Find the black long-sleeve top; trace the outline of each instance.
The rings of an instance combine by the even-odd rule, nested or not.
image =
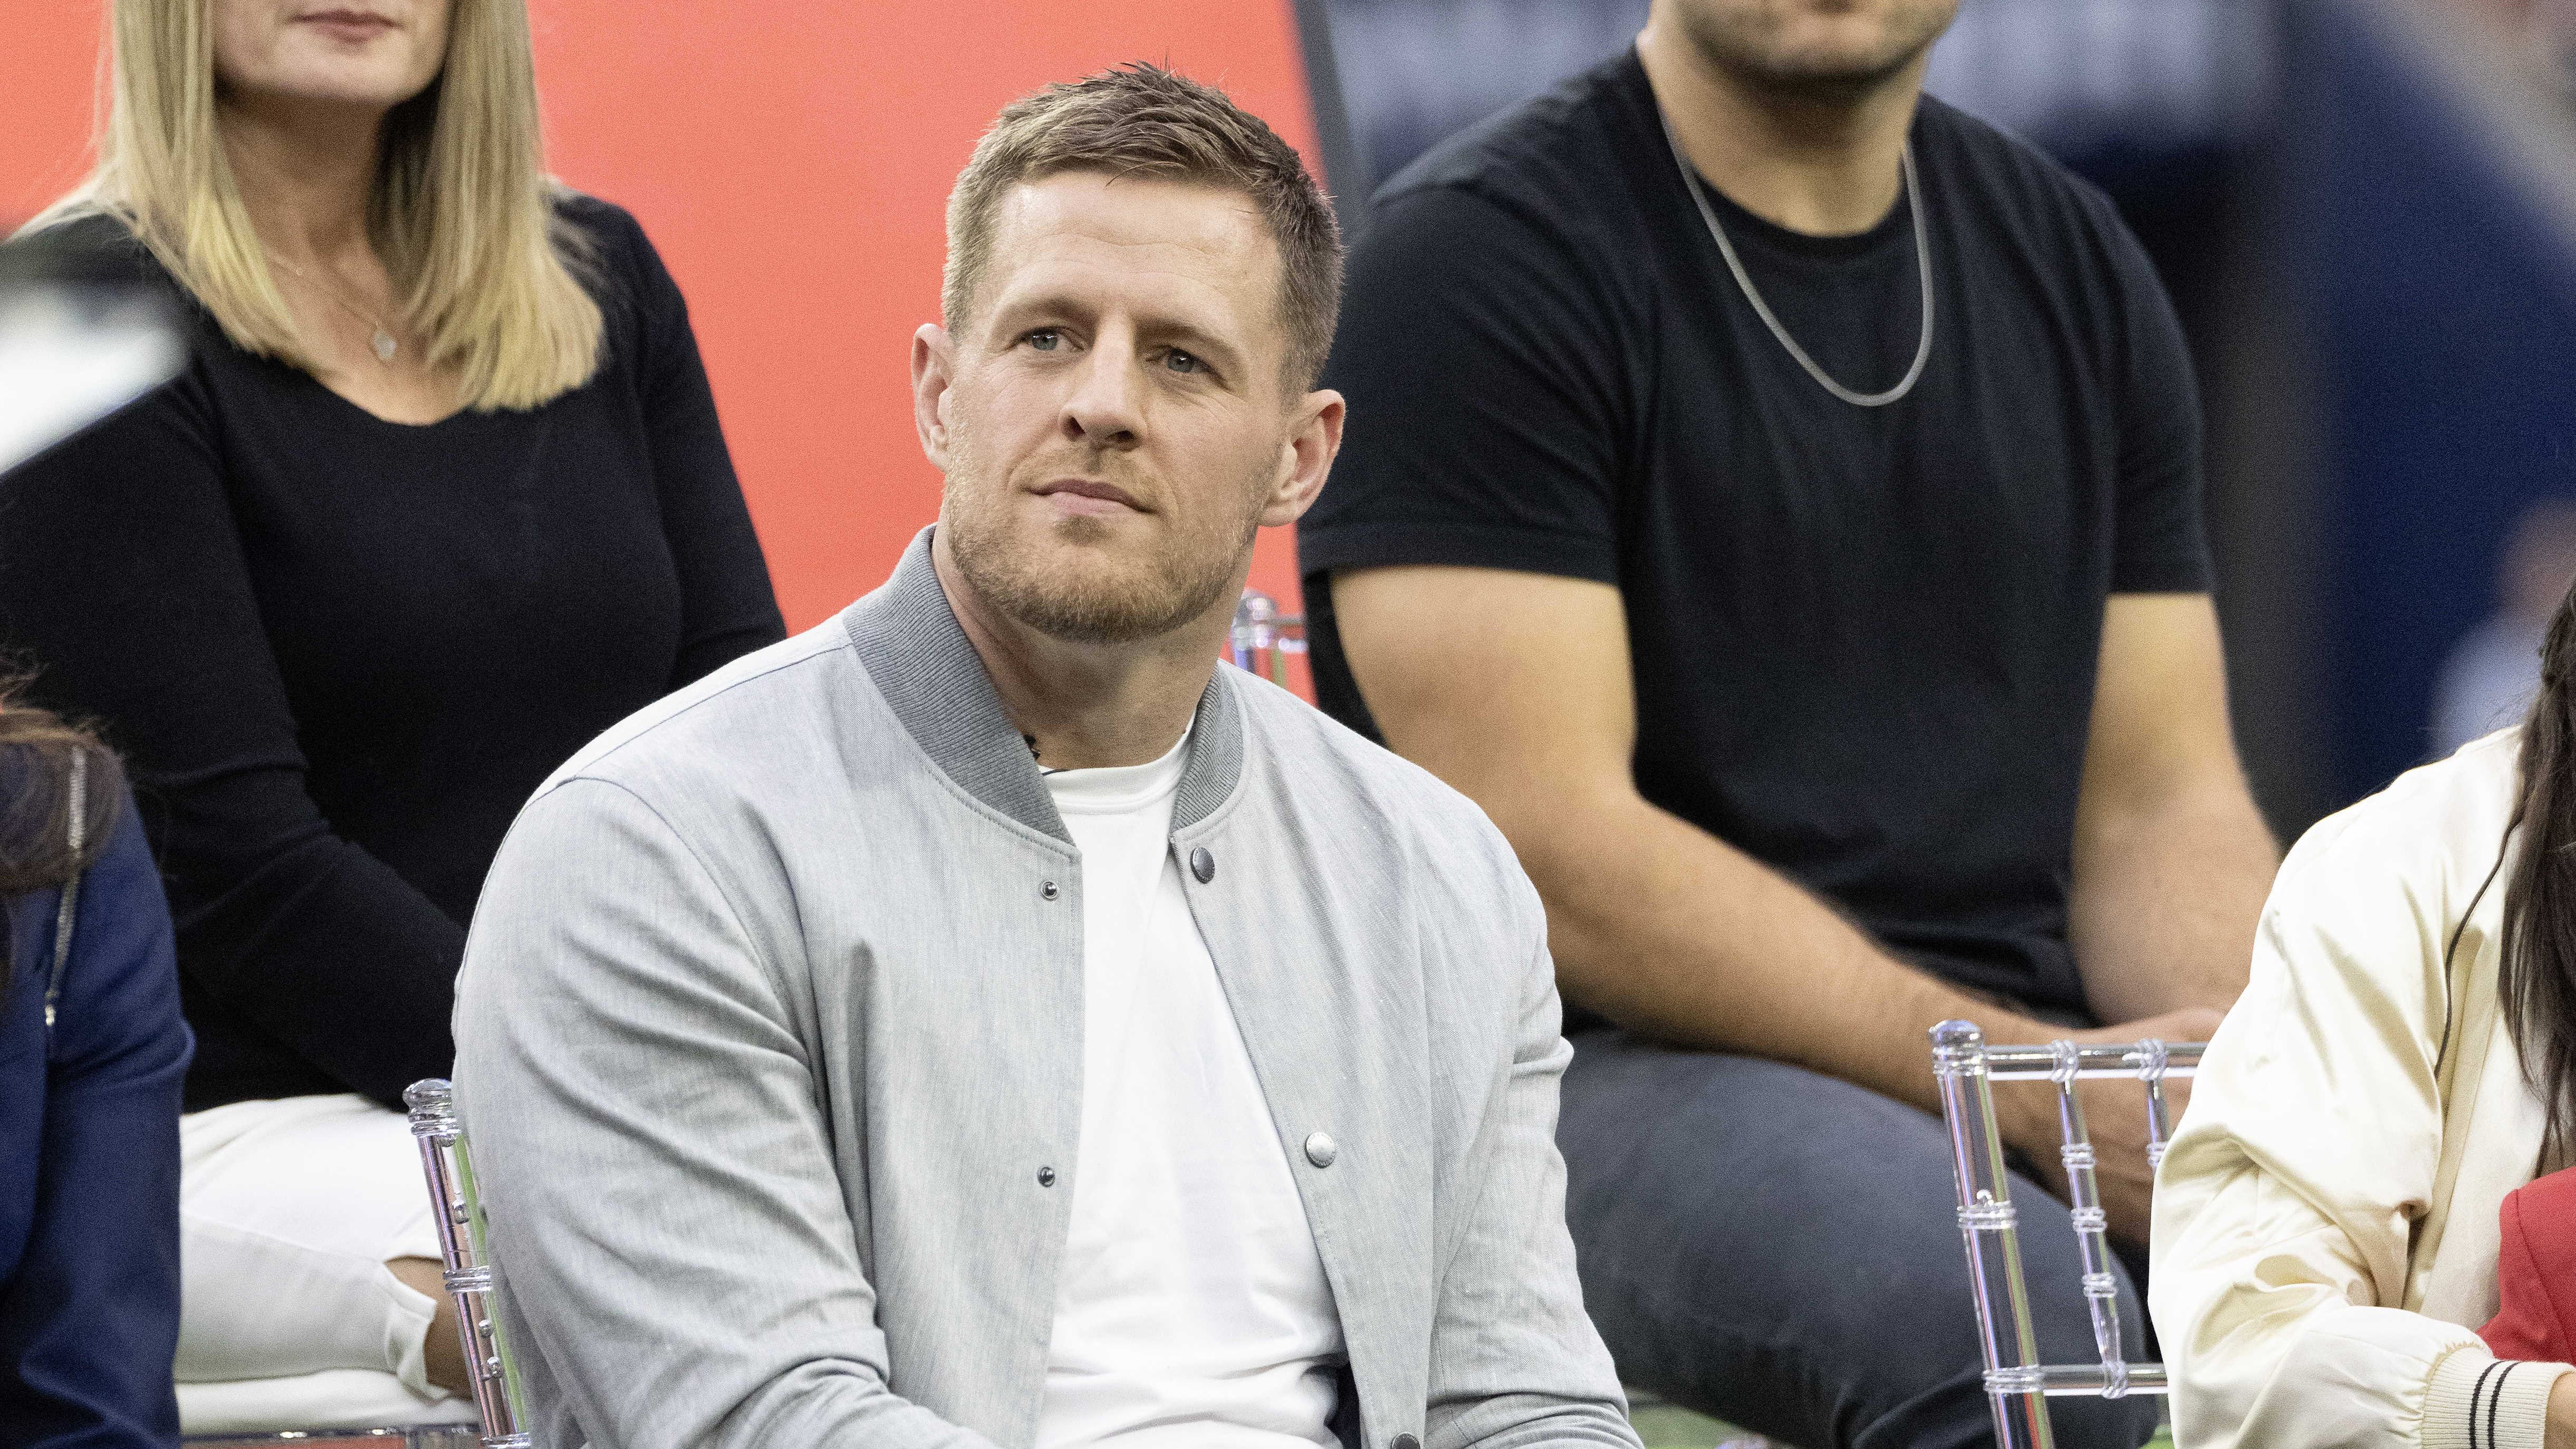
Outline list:
[[[578,747],[628,713],[784,632],[679,292],[633,218],[611,204],[574,196],[559,204],[596,242],[585,280],[606,314],[600,371],[587,384],[529,411],[466,412],[425,427],[377,420],[300,370],[239,351],[191,304],[193,362],[182,376],[124,412],[0,477],[0,642],[39,671],[29,700],[95,722],[127,757],[175,916],[184,1008],[200,1047],[185,1093],[189,1111],[246,1099],[353,1090],[391,1106],[409,1082],[449,1071],[452,985],[470,912],[504,831],[535,786]],[[48,236],[79,272],[174,284],[114,220],[90,217]]]

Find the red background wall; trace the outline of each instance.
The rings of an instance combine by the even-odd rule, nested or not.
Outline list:
[[[633,0],[530,0],[552,168],[572,185],[623,204],[639,216],[686,293],[730,441],[791,629],[811,625],[882,580],[907,540],[936,514],[938,479],[914,440],[906,379],[910,333],[937,315],[945,193],[976,138],[1002,104],[1045,83],[1148,58],[1214,83],[1270,122],[1320,170],[1289,0],[969,0],[637,5]],[[0,222],[25,218],[85,174],[101,0],[9,0],[0,38]],[[1252,581],[1294,608],[1293,545],[1284,529],[1262,537]]]

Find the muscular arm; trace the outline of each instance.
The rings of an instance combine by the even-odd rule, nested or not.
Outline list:
[[[2279,860],[2277,847],[2251,799],[2232,743],[2218,630],[2210,599],[2198,594],[2131,594],[2110,599],[2075,832],[2070,931],[2089,1001],[2101,1020],[2125,1021],[2194,1006],[2224,1012],[2246,982],[2255,925]]]
[[[1509,1066],[1495,1080],[1471,1149],[1460,1160],[1474,1176],[1450,1189],[1467,1208],[1462,1236],[1440,1277],[1423,1440],[1432,1449],[1573,1449],[1581,1444],[1638,1448],[1616,1397],[1617,1373],[1585,1310],[1565,1215],[1566,1177],[1555,1138],[1559,1082],[1573,1054],[1561,1035],[1561,1012],[1548,952],[1537,937],[1536,912],[1524,903],[1514,913],[1533,949],[1520,976]]]
[[[2179,1009],[2133,1014],[2126,1008],[2154,997],[2157,935],[2134,941],[2130,964],[2112,973],[2134,990],[2095,998],[2118,1027],[2074,1034],[1973,997],[1901,962],[1822,900],[1713,835],[1643,800],[1631,770],[1636,727],[1624,609],[1615,588],[1588,581],[1489,569],[1409,565],[1336,574],[1333,596],[1344,652],[1388,743],[1479,802],[1511,841],[1545,901],[1561,989],[1567,997],[1629,1027],[1676,1043],[1791,1062],[1935,1111],[1926,1031],[1951,1017],[1978,1022],[1990,1041],[2203,1039],[2217,1021],[2189,990],[2164,992]],[[2088,1083],[2086,1111],[2104,1158],[2099,1180],[2115,1231],[2144,1240],[2150,1194],[2139,1093]],[[2008,1141],[2054,1159],[2057,1125],[2046,1093],[1998,1093],[1998,1122]],[[2122,839],[2107,815],[2095,822],[2105,841]],[[1444,622],[1436,636],[1418,625],[1433,616]]]
[[[1935,1106],[1925,1031],[1951,1016],[1978,1020],[1993,1040],[2046,1040],[2059,1032],[1973,998],[1899,962],[1820,899],[1711,834],[1646,802],[1635,789],[1631,765],[1636,728],[1624,610],[1616,589],[1594,582],[1516,572],[1448,567],[1391,567],[1337,575],[1333,593],[1345,654],[1389,745],[1478,801],[1510,840],[1545,900],[1561,988],[1569,998],[1629,1027],[1690,1046],[1770,1057],[1824,1072],[1930,1109]],[[1436,636],[1417,625],[1428,616],[1444,620]]]
[[[834,1444],[911,1449],[995,1449],[991,1442],[896,1394],[891,1352],[843,1192],[812,1062],[739,905],[664,815],[620,784],[577,777],[540,794],[523,811],[494,862],[458,982],[456,1093],[491,1219],[494,1266],[512,1289],[504,1304],[510,1336],[545,1366],[533,1406],[541,1425],[574,1425],[597,1449],[764,1449]]]

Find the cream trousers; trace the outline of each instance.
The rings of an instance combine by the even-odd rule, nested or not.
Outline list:
[[[370,1427],[471,1420],[472,1403],[426,1383],[423,1347],[436,1304],[391,1275],[387,1259],[439,1256],[435,1228],[416,1147],[405,1118],[353,1094],[241,1102],[181,1117],[182,1323],[175,1368],[183,1432],[190,1434],[337,1427]]]

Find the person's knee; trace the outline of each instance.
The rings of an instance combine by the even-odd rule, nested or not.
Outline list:
[[[1581,1084],[1570,1085],[1560,1131],[1570,1169],[1568,1210],[1588,1305],[1624,1374],[1674,1399],[1809,1445],[1984,1445],[1991,1434],[1977,1321],[1955,1215],[1948,1141],[1937,1121],[1865,1090],[1781,1064],[1665,1050],[1595,1037],[1576,1050]],[[2096,1358],[2077,1245],[2064,1210],[2027,1178],[2013,1181],[2024,1207],[2026,1268],[2044,1357],[2056,1363]],[[2140,1399],[2061,1401],[2062,1444],[2132,1449],[2154,1433],[2156,1405]],[[2132,1360],[2146,1356],[2137,1296],[2124,1276],[2123,1353]]]

